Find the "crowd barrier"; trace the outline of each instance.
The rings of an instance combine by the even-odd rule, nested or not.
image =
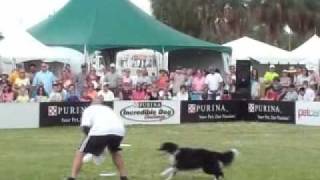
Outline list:
[[[320,126],[320,102],[284,102],[262,101],[239,101],[233,100],[231,101],[123,101],[105,102],[105,105],[110,106],[127,125],[138,124],[176,124],[185,123],[208,122],[221,122],[244,121],[270,122],[287,123],[307,125],[315,125]],[[82,102],[74,103],[67,103],[63,102],[59,103],[48,102],[39,104],[35,103],[20,104],[16,103],[8,104],[0,104],[0,110],[1,116],[0,121],[0,129],[11,128],[32,128],[56,126],[72,126],[79,125],[82,111],[90,104]]]

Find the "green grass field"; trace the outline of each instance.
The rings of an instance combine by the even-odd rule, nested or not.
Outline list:
[[[319,168],[320,162],[320,133],[319,128],[279,124],[255,123],[214,123],[210,124],[194,124],[159,126],[129,126],[127,136],[123,142],[133,145],[129,147],[125,147],[123,152],[131,179],[140,180],[161,180],[165,179],[158,174],[168,165],[168,158],[156,150],[163,141],[175,141],[183,146],[204,147],[210,149],[222,151],[231,148],[237,148],[241,153],[239,157],[231,167],[225,169],[226,180],[320,180],[320,174]],[[81,133],[78,128],[73,127],[69,128],[53,128],[18,130],[0,130],[0,180],[60,180],[69,175],[74,152],[81,140]],[[96,166],[91,163],[85,165],[79,179],[84,180],[98,180],[102,179],[117,180],[119,177],[99,177],[100,172],[115,172],[108,156],[107,161],[100,166]],[[213,179],[199,171],[178,173],[174,180],[209,180]]]

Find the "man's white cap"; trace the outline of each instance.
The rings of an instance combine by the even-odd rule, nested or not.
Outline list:
[[[271,68],[275,68],[275,65],[272,64],[268,67]]]
[[[112,63],[111,62],[110,67],[115,67],[115,65],[116,64]]]

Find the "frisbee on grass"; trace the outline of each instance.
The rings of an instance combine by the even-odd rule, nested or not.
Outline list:
[[[116,176],[116,173],[100,173],[100,176],[105,177]]]
[[[131,147],[131,144],[120,144],[120,147]]]

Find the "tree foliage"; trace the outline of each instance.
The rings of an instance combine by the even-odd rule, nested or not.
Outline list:
[[[154,14],[157,19],[177,29],[186,33],[205,40],[222,43],[241,37],[245,35],[255,38],[262,41],[277,45],[283,48],[288,48],[288,34],[284,30],[284,26],[289,26],[293,32],[294,46],[296,46],[300,43],[308,38],[315,33],[320,27],[320,0],[151,0]]]

